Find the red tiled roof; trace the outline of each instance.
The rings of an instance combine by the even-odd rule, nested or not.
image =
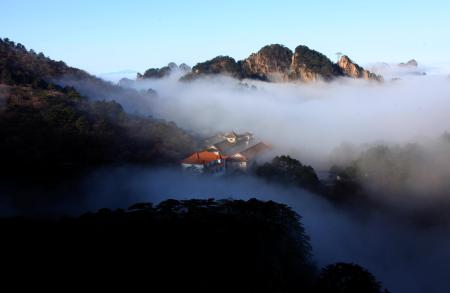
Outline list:
[[[206,164],[216,160],[223,159],[225,158],[219,154],[213,153],[215,152],[205,151],[200,151],[202,152],[197,152],[186,158],[181,162],[184,164]]]

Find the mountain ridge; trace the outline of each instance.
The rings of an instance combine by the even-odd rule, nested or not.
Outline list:
[[[323,54],[308,47],[303,45],[297,46],[294,51],[281,44],[271,44],[263,47],[257,52],[252,54],[245,59],[236,61],[235,59],[229,56],[218,56],[207,61],[198,63],[193,67],[191,72],[180,78],[185,81],[194,79],[200,76],[219,74],[229,75],[229,76],[240,79],[253,79],[272,82],[293,82],[297,81],[306,82],[312,82],[320,80],[329,81],[337,78],[344,77],[374,81],[383,82],[383,77],[367,70],[360,66],[345,55],[341,56],[339,61],[336,64]]]
[[[23,45],[14,43],[8,39],[0,39],[0,162],[0,174],[10,176],[17,174],[25,175],[35,178],[53,178],[55,174],[60,175],[97,166],[133,164],[160,165],[175,164],[188,153],[197,149],[197,139],[173,123],[125,111],[125,104],[117,103],[144,96],[150,99],[155,95],[150,92],[143,93],[123,88],[104,81],[78,69],[67,66],[64,62],[52,60],[41,53],[37,54],[33,50],[28,51]]]

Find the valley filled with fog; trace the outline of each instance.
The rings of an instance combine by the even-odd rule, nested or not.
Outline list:
[[[443,69],[417,65],[413,59],[406,65],[377,63],[372,66],[373,74],[351,63],[360,73],[355,77],[319,53],[302,46],[298,50],[311,54],[306,64],[312,68],[318,59],[322,64],[321,71],[311,80],[269,81],[262,78],[236,78],[236,74],[244,74],[243,67],[228,57],[218,57],[190,70],[187,66],[170,65],[161,69],[151,69],[137,78],[120,80],[118,84],[108,83],[85,72],[27,50],[24,46],[5,39],[0,42],[5,57],[0,59],[4,68],[0,88],[2,145],[2,178],[0,185],[0,217],[14,216],[47,219],[81,215],[89,211],[125,209],[136,203],[159,203],[169,199],[257,199],[285,204],[301,215],[318,267],[340,262],[361,264],[393,292],[440,292],[450,290],[450,285],[446,283],[450,260],[450,120],[450,80]],[[249,161],[245,171],[217,177],[210,173],[192,174],[182,170],[183,159],[204,149],[209,147],[205,139],[231,131],[252,134],[251,145],[261,141],[271,149]],[[199,68],[213,68],[218,64],[241,68],[233,74],[195,74]],[[270,45],[259,51],[284,52],[289,56],[289,49],[280,45]]]
[[[150,103],[155,116],[172,121],[191,131],[208,135],[227,130],[248,131],[274,146],[273,154],[288,154],[319,170],[326,170],[334,164],[345,166],[358,159],[360,165],[370,176],[364,181],[371,197],[395,210],[360,210],[355,214],[334,206],[308,192],[272,186],[255,179],[213,180],[204,185],[203,179],[167,179],[151,193],[176,198],[188,194],[192,197],[254,197],[284,202],[291,206],[302,215],[319,260],[324,263],[345,260],[365,264],[394,292],[433,292],[433,286],[444,284],[450,261],[449,244],[450,221],[447,215],[450,210],[450,141],[442,137],[450,128],[450,79],[444,75],[417,75],[405,70],[395,73],[399,80],[387,80],[382,84],[350,79],[343,79],[328,83],[307,84],[269,83],[250,81],[238,81],[225,76],[200,79],[190,83],[179,82],[176,75],[165,79],[137,81],[132,87],[144,90],[152,87],[159,95]],[[428,216],[439,220],[430,226],[417,224],[412,218],[425,211]],[[390,153],[386,156],[371,156],[364,152],[375,146],[388,146]],[[143,179],[142,187],[151,186],[150,180]],[[182,182],[173,187],[173,181]]]
[[[287,154],[313,167],[317,171],[328,171],[333,165],[347,166],[357,162],[366,174],[366,179],[378,188],[397,193],[404,191],[412,197],[426,201],[438,196],[446,198],[450,171],[450,148],[448,140],[450,101],[450,79],[443,74],[418,75],[405,69],[397,74],[401,79],[379,83],[344,78],[331,82],[322,82],[307,84],[297,83],[271,83],[248,80],[240,81],[224,76],[207,77],[189,82],[180,82],[177,73],[162,79],[137,80],[126,85],[142,91],[153,89],[158,93],[154,98],[145,98],[149,111],[140,106],[141,114],[176,122],[178,126],[203,137],[233,130],[238,132],[251,131],[256,138],[272,145],[272,150],[267,159],[277,155]],[[390,167],[407,173],[403,181],[396,182]],[[136,111],[134,104],[124,101],[123,106],[131,111]],[[405,194],[406,202],[411,199]]]

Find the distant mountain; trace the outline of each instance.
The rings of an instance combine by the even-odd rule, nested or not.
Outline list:
[[[116,83],[123,78],[127,78],[132,79],[130,78],[135,78],[138,72],[139,71],[129,69],[127,70],[121,70],[113,72],[110,72],[95,74],[99,77],[107,81],[112,81],[110,82]]]
[[[8,39],[3,39],[0,45],[0,82],[7,84],[30,84],[34,86],[38,86],[49,83],[61,86],[72,86],[81,94],[87,96],[92,100],[113,100],[118,102],[130,112],[136,112],[140,113],[147,112],[151,110],[148,105],[142,105],[141,101],[142,94],[134,90],[123,88],[101,79],[77,68],[68,66],[62,61],[55,61],[47,57],[42,53],[38,54],[32,50],[28,51],[22,44],[16,44]]]
[[[418,67],[418,62],[414,59],[409,60],[408,62],[404,63],[403,62],[398,64],[400,65],[398,66],[403,67]]]
[[[396,63],[391,63],[381,62],[371,65],[370,70],[385,77],[386,80],[396,81],[401,80],[405,78],[417,76],[424,76],[428,74],[425,71],[426,67],[420,66],[418,62],[414,58],[406,62]]]
[[[151,68],[145,71],[144,74],[138,73],[137,74],[137,79],[157,79],[162,78],[168,76],[173,73],[179,72],[182,75],[188,74],[191,70],[191,67],[184,63],[180,64],[179,67],[176,63],[172,62],[166,66],[159,68]]]
[[[277,82],[278,81],[302,81],[307,82],[319,80],[329,81],[339,77],[346,77],[369,80],[382,81],[382,77],[368,71],[352,61],[348,56],[342,56],[338,63],[334,63],[327,57],[321,53],[302,45],[297,47],[294,52],[282,45],[277,44],[273,44],[264,47],[257,52],[252,54],[246,59],[239,61],[227,56],[219,56],[208,61],[199,63],[193,67],[192,72],[184,76],[182,80],[189,80],[201,76],[215,74],[223,74],[242,79],[254,79]]]
[[[113,85],[78,69],[70,67],[61,61],[57,62],[15,43],[7,39],[0,40],[0,174],[31,173],[35,176],[44,176],[50,172],[59,174],[66,169],[72,171],[82,168],[113,164],[137,163],[142,164],[161,164],[174,163],[197,148],[197,141],[174,124],[151,118],[147,116],[131,115],[124,111],[123,105],[116,102],[121,99],[125,103],[129,100],[140,98],[144,95],[149,98],[155,97],[153,92],[138,92]]]

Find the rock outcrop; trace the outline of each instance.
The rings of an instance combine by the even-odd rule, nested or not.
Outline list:
[[[253,79],[276,82],[300,81],[305,82],[312,82],[320,80],[330,81],[336,78],[343,77],[381,81],[382,77],[368,71],[358,65],[346,56],[342,56],[338,63],[334,63],[327,57],[321,53],[302,45],[297,47],[294,52],[282,45],[276,44],[272,44],[264,47],[256,53],[251,54],[248,58],[237,62],[233,58],[226,56],[219,56],[206,62],[198,63],[193,69],[191,73],[183,77],[182,80],[190,80],[200,76],[215,74],[222,74],[241,79]]]
[[[171,73],[176,72],[181,72],[184,76],[184,74],[188,74],[191,70],[189,66],[184,63],[182,63],[179,67],[176,63],[172,62],[166,66],[159,68],[151,68],[147,70],[142,74],[138,73],[137,75],[137,79],[157,79],[169,76]]]
[[[190,80],[194,79],[199,76],[212,75],[222,74],[225,75],[240,79],[242,78],[241,65],[237,62],[232,57],[226,56],[219,56],[210,60],[200,63],[199,63],[192,68],[192,72],[182,77],[181,80]]]
[[[324,55],[319,52],[310,49],[306,46],[301,46],[296,47],[292,60],[291,67],[290,80],[297,80],[309,82],[310,81],[316,81],[320,79],[329,80],[343,75],[332,61]]]
[[[242,73],[244,77],[272,81],[287,81],[289,77],[293,53],[290,49],[282,45],[275,44],[266,46],[256,53],[251,54],[248,58],[242,61]]]
[[[366,80],[376,80],[381,81],[382,77],[370,72],[370,71],[366,70],[358,65],[359,64],[354,63],[348,56],[344,55],[340,59],[338,63],[339,68],[341,69],[345,76],[351,77],[354,78],[362,78]]]

